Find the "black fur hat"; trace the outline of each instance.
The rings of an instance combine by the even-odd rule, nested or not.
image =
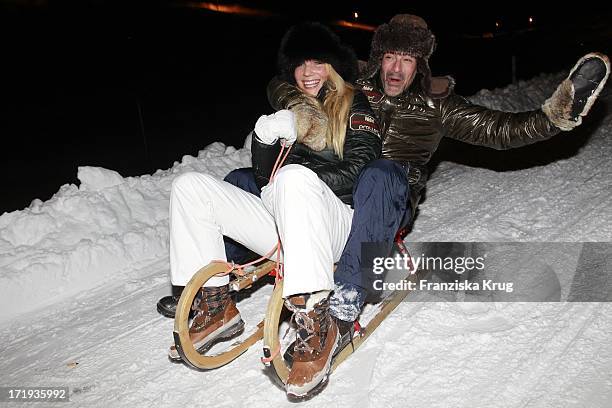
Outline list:
[[[296,25],[290,28],[282,39],[278,54],[277,62],[280,75],[286,81],[295,84],[294,72],[295,68],[307,60],[313,59],[330,64],[346,82],[352,82],[356,79],[358,71],[358,65],[355,53],[349,46],[343,44],[338,36],[327,27],[319,23],[309,22]]]
[[[400,14],[393,17],[388,24],[383,24],[377,28],[372,40],[369,59],[366,67],[361,76],[365,78],[371,78],[379,71],[383,55],[387,52],[402,52],[417,58],[417,71],[421,76],[421,88],[431,96],[439,93],[432,84],[432,76],[428,61],[434,50],[436,45],[434,34],[430,31],[424,19],[416,15]],[[448,77],[443,82],[451,86],[452,78]],[[447,94],[449,90],[445,89],[442,93]]]

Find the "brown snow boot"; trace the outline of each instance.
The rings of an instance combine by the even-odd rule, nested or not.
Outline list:
[[[201,289],[202,295],[200,300],[197,296],[192,307],[195,313],[195,316],[190,327],[189,334],[194,347],[199,353],[205,353],[215,344],[222,341],[226,341],[234,338],[241,334],[244,330],[244,323],[236,306],[229,293],[229,284],[221,287],[204,287]],[[171,345],[168,356],[172,360],[180,360],[181,358],[175,346]]]
[[[301,295],[293,296],[286,300],[286,305],[293,313],[293,318],[297,327],[295,344],[293,356],[293,362],[286,386],[287,396],[291,399],[304,399],[312,397],[322,390],[327,383],[333,354],[337,346],[339,339],[338,327],[329,312],[329,292],[319,292],[311,295]],[[317,296],[322,300],[316,300]]]

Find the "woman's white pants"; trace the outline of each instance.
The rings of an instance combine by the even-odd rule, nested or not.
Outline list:
[[[294,164],[282,167],[272,182],[262,189],[261,199],[230,184],[205,174],[195,173],[186,173],[177,177],[173,182],[170,203],[170,250],[171,280],[173,285],[184,286],[199,269],[214,260],[226,260],[223,234],[263,256],[276,246],[279,236],[282,243],[284,268],[284,285],[283,296],[334,289],[333,264],[339,260],[347,240],[351,225],[353,210],[341,201],[323,181],[311,170],[303,166]],[[229,277],[213,277],[205,286],[220,286],[228,283]]]

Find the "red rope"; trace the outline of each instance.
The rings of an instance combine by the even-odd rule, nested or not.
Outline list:
[[[275,163],[271,173],[270,179],[270,183],[273,180],[276,175],[276,174],[280,169],[288,156],[289,153],[292,147],[292,145],[288,146],[284,156],[283,155],[283,151],[286,147],[286,143],[283,139],[281,142],[281,149]]]
[[[244,268],[253,265],[271,257],[276,251],[276,267],[275,286],[282,278],[283,274],[282,267],[282,263],[280,263],[280,254],[281,243],[279,238],[276,245],[273,249],[263,256],[253,261],[243,264],[237,264],[221,260],[213,260],[210,262],[226,264],[228,268],[226,271],[219,273],[215,276],[224,276],[234,271],[234,273],[240,276],[245,276]],[[285,140],[281,140],[281,149],[272,170],[270,178],[271,183],[287,158],[292,147],[292,145],[286,146]]]

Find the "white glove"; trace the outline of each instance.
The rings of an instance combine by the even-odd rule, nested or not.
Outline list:
[[[272,145],[279,139],[284,139],[287,145],[291,145],[296,141],[297,135],[294,113],[288,110],[281,110],[271,115],[262,115],[257,121],[255,125],[255,132],[259,141],[265,144]]]

